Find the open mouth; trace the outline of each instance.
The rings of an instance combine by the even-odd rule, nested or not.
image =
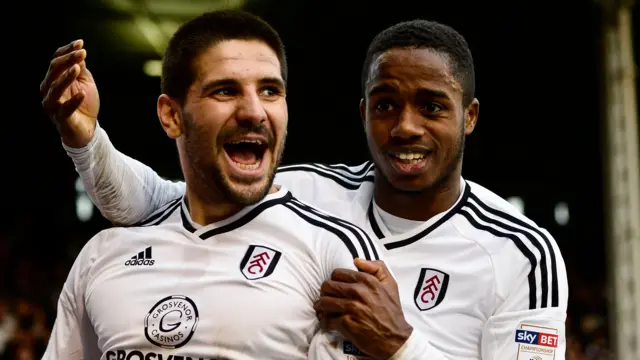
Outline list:
[[[417,164],[423,160],[428,154],[428,152],[390,152],[389,154],[398,161],[402,163],[409,164]]]
[[[260,168],[265,154],[268,149],[268,145],[266,141],[262,139],[250,138],[243,139],[237,139],[224,144],[223,146],[226,153],[231,162],[239,169],[248,171],[257,170]]]
[[[424,150],[416,151],[408,150],[406,151],[393,151],[387,153],[393,167],[401,173],[409,175],[421,173],[426,168],[431,152]]]

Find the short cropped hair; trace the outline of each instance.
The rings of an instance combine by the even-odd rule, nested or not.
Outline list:
[[[185,100],[189,88],[195,80],[194,60],[211,47],[228,40],[255,40],[263,42],[275,52],[280,62],[281,75],[286,84],[287,78],[287,66],[284,45],[277,31],[259,17],[246,12],[234,10],[224,10],[205,13],[183,24],[171,38],[165,51],[162,64],[161,90],[164,94],[181,101]]]
[[[370,43],[361,75],[361,84],[363,96],[366,92],[367,81],[373,60],[379,55],[387,51],[398,48],[404,48],[431,49],[446,56],[452,69],[452,75],[463,87],[463,104],[466,108],[475,97],[475,76],[472,55],[465,38],[451,27],[433,21],[421,20],[414,20],[399,23],[388,28],[379,33]]]

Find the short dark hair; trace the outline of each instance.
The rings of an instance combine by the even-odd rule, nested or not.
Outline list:
[[[386,51],[397,48],[428,48],[443,54],[447,57],[452,68],[452,74],[456,80],[460,82],[463,88],[463,105],[467,106],[473,99],[475,95],[475,76],[472,55],[467,43],[463,36],[451,27],[433,21],[421,20],[413,20],[396,24],[380,32],[372,41],[369,46],[362,72],[361,83],[363,95],[365,94],[371,64],[375,57]]]
[[[209,48],[227,40],[257,40],[263,42],[275,52],[280,62],[281,75],[286,84],[287,78],[287,65],[284,46],[278,32],[262,19],[252,14],[237,10],[224,10],[205,13],[183,24],[171,38],[165,51],[162,64],[161,92],[183,102],[190,87],[195,79],[194,60]]]

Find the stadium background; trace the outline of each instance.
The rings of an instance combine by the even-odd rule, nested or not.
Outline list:
[[[571,293],[568,324],[568,360],[613,359],[607,300],[612,293],[607,274],[604,179],[603,120],[605,113],[603,63],[603,5],[588,1],[490,3],[475,1],[409,1],[261,0],[238,1],[118,0],[68,0],[37,3],[13,1],[5,13],[3,51],[3,84],[8,95],[3,97],[1,186],[5,189],[3,213],[0,219],[0,354],[0,358],[38,359],[55,314],[58,291],[77,252],[90,237],[109,224],[87,202],[72,165],[60,145],[58,135],[41,109],[38,88],[55,48],[78,38],[85,39],[89,67],[97,82],[101,97],[100,121],[119,150],[151,166],[167,179],[181,178],[175,147],[156,122],[155,103],[159,91],[158,62],[164,43],[179,23],[204,11],[224,7],[243,7],[263,17],[279,31],[287,47],[290,70],[289,94],[290,126],[285,164],[312,161],[357,164],[368,157],[358,112],[360,69],[368,43],[376,33],[395,22],[417,18],[433,19],[453,26],[466,37],[474,56],[477,78],[477,96],[482,104],[478,127],[468,141],[463,175],[522,205],[526,215],[551,231],[559,242],[567,263]]]

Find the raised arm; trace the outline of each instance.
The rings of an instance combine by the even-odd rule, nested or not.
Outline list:
[[[145,220],[156,211],[173,200],[182,196],[185,191],[185,182],[172,182],[161,178],[154,170],[140,162],[121,153],[114,147],[104,130],[97,125],[94,137],[87,146],[78,149],[69,147],[63,143],[64,148],[73,161],[76,169],[82,180],[86,191],[94,203],[106,218],[119,225],[134,225]]]
[[[87,54],[82,40],[78,40],[60,48],[56,52],[40,88],[44,107],[59,131],[64,148],[73,161],[88,194],[103,215],[112,222],[122,225],[133,225],[146,219],[157,210],[170,201],[181,196],[184,192],[184,184],[163,180],[149,167],[117,151],[97,122],[99,107],[99,96],[95,82],[85,63]]]

